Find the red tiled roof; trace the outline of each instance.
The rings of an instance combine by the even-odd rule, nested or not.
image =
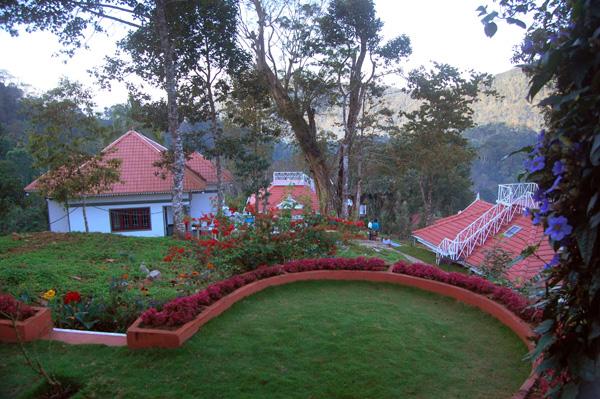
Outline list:
[[[279,185],[276,186],[270,185],[267,190],[270,194],[268,198],[268,208],[275,207],[290,196],[294,200],[304,205],[308,199],[313,211],[319,211],[319,200],[316,192],[312,190],[310,186],[306,185],[291,185],[287,186]],[[254,194],[248,199],[247,203],[254,206],[256,201]],[[293,210],[291,214],[299,214],[303,212],[302,210]],[[261,210],[262,208],[262,195],[261,197]]]
[[[534,255],[531,255],[511,266],[505,273],[507,278],[515,283],[529,281],[534,277],[543,269],[544,265],[550,261],[554,255],[554,251],[544,234],[542,225],[534,225],[528,216],[517,214],[510,223],[503,227],[497,235],[491,239],[489,239],[482,245],[476,248],[465,261],[469,265],[479,266],[483,261],[487,252],[497,246],[510,253],[513,259],[517,258],[524,249],[531,245],[540,244]],[[513,226],[520,226],[522,229],[511,237],[505,237],[504,233]]]
[[[160,161],[162,152],[167,149],[158,143],[135,131],[129,131],[109,145],[102,151],[108,151],[106,158],[111,159],[118,158],[122,160],[120,171],[121,182],[114,184],[111,189],[99,195],[117,195],[151,193],[172,193],[173,178],[172,174],[153,165],[156,161]],[[186,164],[184,179],[184,192],[204,190],[209,179],[205,178],[200,171],[190,165]],[[199,153],[192,154],[193,159],[200,159],[204,160],[202,171],[206,173],[210,172],[212,164],[204,159]],[[25,191],[37,191],[37,180],[26,186]]]
[[[444,238],[452,239],[462,230],[472,223],[475,219],[494,206],[492,204],[482,200],[476,200],[458,214],[443,218],[438,220],[431,225],[414,231],[412,235],[430,243],[435,246],[438,246]]]
[[[540,243],[536,253],[525,258],[511,266],[505,273],[507,278],[513,282],[519,284],[530,280],[537,275],[554,256],[554,252],[543,232],[542,225],[535,226],[529,218],[521,214],[516,214],[508,224],[500,229],[499,234],[480,245],[463,262],[476,267],[480,266],[484,259],[487,251],[492,250],[496,245],[510,253],[513,259],[517,258],[526,247]],[[463,211],[457,214],[439,220],[431,225],[413,232],[414,236],[437,247],[444,238],[454,239],[459,232],[492,207],[490,203],[480,200],[476,200]],[[511,237],[505,237],[504,233],[511,227],[517,225],[522,229]]]
[[[217,180],[216,168],[214,164],[210,161],[204,158],[200,153],[194,152],[187,161],[186,164],[188,167],[200,175],[210,184],[216,184]],[[231,172],[223,168],[222,173],[222,180],[225,182],[229,182],[233,180]]]

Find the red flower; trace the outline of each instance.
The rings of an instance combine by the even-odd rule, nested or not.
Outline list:
[[[79,303],[81,300],[81,296],[79,292],[75,291],[70,291],[65,294],[63,301],[67,305],[71,303]]]
[[[218,235],[219,231],[217,228],[213,228],[212,231],[212,233],[216,235],[217,233]]]
[[[179,254],[183,254],[185,250],[182,246],[181,248],[178,248],[177,251]]]
[[[167,262],[171,262],[173,259],[174,258],[170,255],[168,255],[164,257],[163,260],[163,261]]]

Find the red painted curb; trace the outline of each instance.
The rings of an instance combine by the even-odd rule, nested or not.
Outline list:
[[[32,316],[25,320],[16,322],[16,328],[22,341],[27,342],[38,339],[48,334],[52,329],[52,324],[51,309],[44,307],[34,307],[32,308],[38,311]],[[17,334],[11,320],[6,320],[2,319],[0,322],[0,342],[18,342]]]

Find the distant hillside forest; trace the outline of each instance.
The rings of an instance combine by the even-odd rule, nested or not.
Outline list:
[[[464,166],[464,171],[455,176],[448,176],[436,189],[432,212],[435,217],[455,212],[470,203],[478,192],[484,200],[493,201],[497,198],[497,184],[517,182],[524,155],[517,155],[504,159],[507,154],[534,142],[537,129],[542,125],[542,118],[533,105],[524,100],[527,83],[526,79],[517,69],[496,75],[493,86],[502,98],[482,97],[474,106],[474,120],[478,126],[464,131],[463,136],[473,152]],[[34,194],[26,196],[22,188],[45,171],[35,168],[28,136],[37,129],[30,122],[26,99],[33,96],[27,96],[21,86],[8,82],[8,75],[0,73],[0,233],[42,230],[47,228],[45,201]],[[385,128],[375,129],[360,139],[350,165],[350,185],[363,187],[361,202],[368,205],[369,217],[379,217],[383,222],[384,230],[406,236],[414,226],[415,218],[422,210],[417,181],[411,177],[410,169],[400,179],[394,171],[394,163],[403,156],[397,147],[403,133],[391,133]],[[131,127],[167,145],[164,121],[156,120],[167,116],[163,108],[148,109],[131,100],[128,104],[115,105],[97,116],[103,129],[101,134],[88,141],[88,152],[98,151]],[[271,140],[260,144],[261,153],[268,161],[261,171],[262,179],[267,181],[274,170],[308,170],[307,165],[293,138],[285,133],[287,127],[283,124],[279,129],[283,132]],[[328,162],[335,163],[338,143],[335,133],[337,109],[325,109],[320,112],[321,144],[329,156]],[[244,183],[248,177],[248,166],[241,166],[235,156],[230,156],[225,164],[235,174],[235,183],[227,202],[242,206],[248,193]],[[397,111],[411,112],[418,109],[419,103],[400,90],[387,89],[383,102],[386,107],[394,111],[394,123],[401,124]],[[210,155],[215,143],[204,133],[206,122],[188,125],[187,144]],[[222,125],[226,135],[232,140],[241,137],[240,129],[230,120],[224,120]],[[74,135],[85,135],[86,131],[74,131]]]

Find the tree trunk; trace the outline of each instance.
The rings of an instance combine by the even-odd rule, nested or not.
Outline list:
[[[431,214],[431,191],[429,187],[425,187],[425,183],[421,177],[419,180],[419,185],[421,196],[423,203],[423,210],[422,221],[424,224],[426,226],[430,224]]]
[[[217,114],[214,98],[210,84],[210,71],[209,73],[207,83],[207,91],[209,103],[212,135],[215,141],[215,147],[217,151],[215,158],[216,175],[217,179],[216,185],[217,193],[217,214],[221,215],[224,204],[223,184],[222,175],[222,168],[220,147],[220,143],[222,139],[222,133],[221,129],[218,125]]]
[[[360,217],[361,194],[362,176],[362,165],[363,159],[362,152],[362,148],[358,152],[357,167],[356,193],[355,196],[355,205],[354,212],[355,218],[357,221]]]
[[[82,200],[82,213],[83,215],[85,232],[88,233],[89,233],[89,228],[86,209],[85,197],[83,197]]]
[[[344,219],[348,217],[348,209],[346,202],[349,196],[349,158],[356,134],[358,119],[361,110],[364,106],[364,98],[367,84],[370,78],[363,82],[363,78],[362,69],[367,52],[367,43],[365,39],[361,38],[360,51],[357,58],[352,60],[352,65],[350,69],[350,78],[348,96],[348,103],[346,107],[346,98],[344,95],[343,112],[344,137],[342,143],[338,175],[338,194],[341,198],[341,215]]]
[[[168,26],[166,16],[166,0],[156,0],[157,20],[157,24],[161,50],[164,58],[163,60],[165,72],[165,86],[167,95],[168,117],[168,129],[172,139],[174,156],[174,161],[172,166],[173,182],[173,196],[172,203],[174,222],[174,235],[180,238],[184,238],[185,232],[183,198],[185,162],[185,158],[182,139],[178,131],[179,123],[177,100],[177,81],[173,53],[173,49],[169,37]]]
[[[317,142],[314,109],[301,110],[290,98],[286,90],[277,76],[275,71],[271,69],[266,60],[266,54],[264,32],[264,28],[266,24],[266,15],[260,0],[252,0],[258,17],[258,35],[253,41],[253,47],[256,57],[257,68],[264,76],[271,95],[277,107],[279,113],[290,125],[308,164],[315,181],[316,189],[319,199],[321,213],[326,214],[335,207],[336,198],[334,187],[330,179],[329,169],[326,163],[325,158]],[[308,123],[304,117],[305,110],[308,115]]]
[[[255,207],[256,213],[259,213],[260,201],[259,197],[260,195],[260,190],[257,190],[255,194]],[[263,211],[264,213],[264,208]]]
[[[348,144],[344,143],[342,144],[343,152],[341,162],[342,163],[341,168],[343,176],[342,177],[342,184],[341,207],[341,218],[347,219],[349,215],[349,211],[347,201],[349,197],[349,153]]]

